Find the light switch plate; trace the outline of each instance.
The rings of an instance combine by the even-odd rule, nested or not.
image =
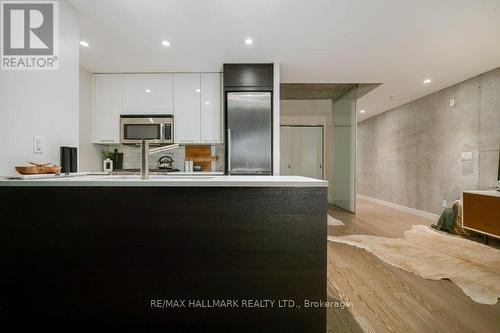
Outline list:
[[[34,136],[33,139],[33,153],[38,154],[43,154],[43,137],[39,136]]]
[[[462,161],[472,161],[472,152],[462,152],[461,157]]]
[[[450,99],[449,105],[450,107],[454,107],[455,105],[455,99]]]

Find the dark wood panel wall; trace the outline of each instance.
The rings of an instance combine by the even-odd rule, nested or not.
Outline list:
[[[182,329],[186,331],[254,331],[325,332],[325,309],[273,307],[257,308],[151,308],[151,300],[227,300],[294,300],[298,306],[305,300],[326,300],[326,188],[235,188],[101,187],[0,187],[0,322],[3,328],[30,329],[46,328],[72,330],[87,328],[133,329],[147,331]]]

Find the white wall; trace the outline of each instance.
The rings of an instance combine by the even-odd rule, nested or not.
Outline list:
[[[61,145],[78,147],[79,69],[79,19],[78,12],[66,2],[61,1],[59,8],[60,58],[59,70],[51,71],[0,71],[0,175],[15,174],[14,165],[24,165],[27,161],[31,161],[60,163],[59,150]],[[40,136],[44,137],[43,146],[43,154],[33,154],[32,144],[33,136]]]
[[[102,168],[101,147],[92,144],[93,122],[92,114],[93,104],[93,77],[91,73],[80,66],[79,75],[79,99],[80,97],[79,106],[79,159],[80,157],[79,168],[82,171],[100,171]]]
[[[324,171],[325,179],[331,184],[332,179],[331,178],[332,144],[332,118],[333,114],[332,109],[332,100],[281,100],[281,125],[323,125],[324,129],[324,154]],[[330,194],[329,190],[329,201],[331,201]]]

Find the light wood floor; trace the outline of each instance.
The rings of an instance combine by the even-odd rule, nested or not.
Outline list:
[[[352,306],[348,309],[327,309],[328,332],[454,332],[500,332],[500,303],[493,305],[484,305],[473,302],[456,286],[448,280],[433,281],[424,279],[413,274],[386,264],[373,255],[361,249],[338,243],[328,242],[328,296],[330,300],[341,300],[350,302]],[[342,221],[346,226],[329,226],[329,235],[365,234],[396,238],[402,237],[404,231],[409,230],[413,224],[429,225],[433,222],[414,215],[358,198],[356,216],[331,206],[328,211],[332,216]]]

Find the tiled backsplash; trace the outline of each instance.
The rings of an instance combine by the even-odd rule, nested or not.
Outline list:
[[[223,145],[213,145],[212,148],[212,155],[218,157],[217,160],[212,162],[212,170],[215,171],[224,171],[225,165],[225,146]]]
[[[123,169],[140,168],[140,146],[116,145],[100,145],[103,152],[113,152],[116,147],[120,153],[124,153],[123,165]],[[184,172],[185,152],[185,146],[180,146],[179,149],[157,153],[149,156],[149,167],[152,169],[157,167],[159,158],[166,155],[171,156],[174,161],[174,167]],[[212,145],[212,155],[218,157],[218,160],[212,162],[212,171],[224,171],[224,145]]]

